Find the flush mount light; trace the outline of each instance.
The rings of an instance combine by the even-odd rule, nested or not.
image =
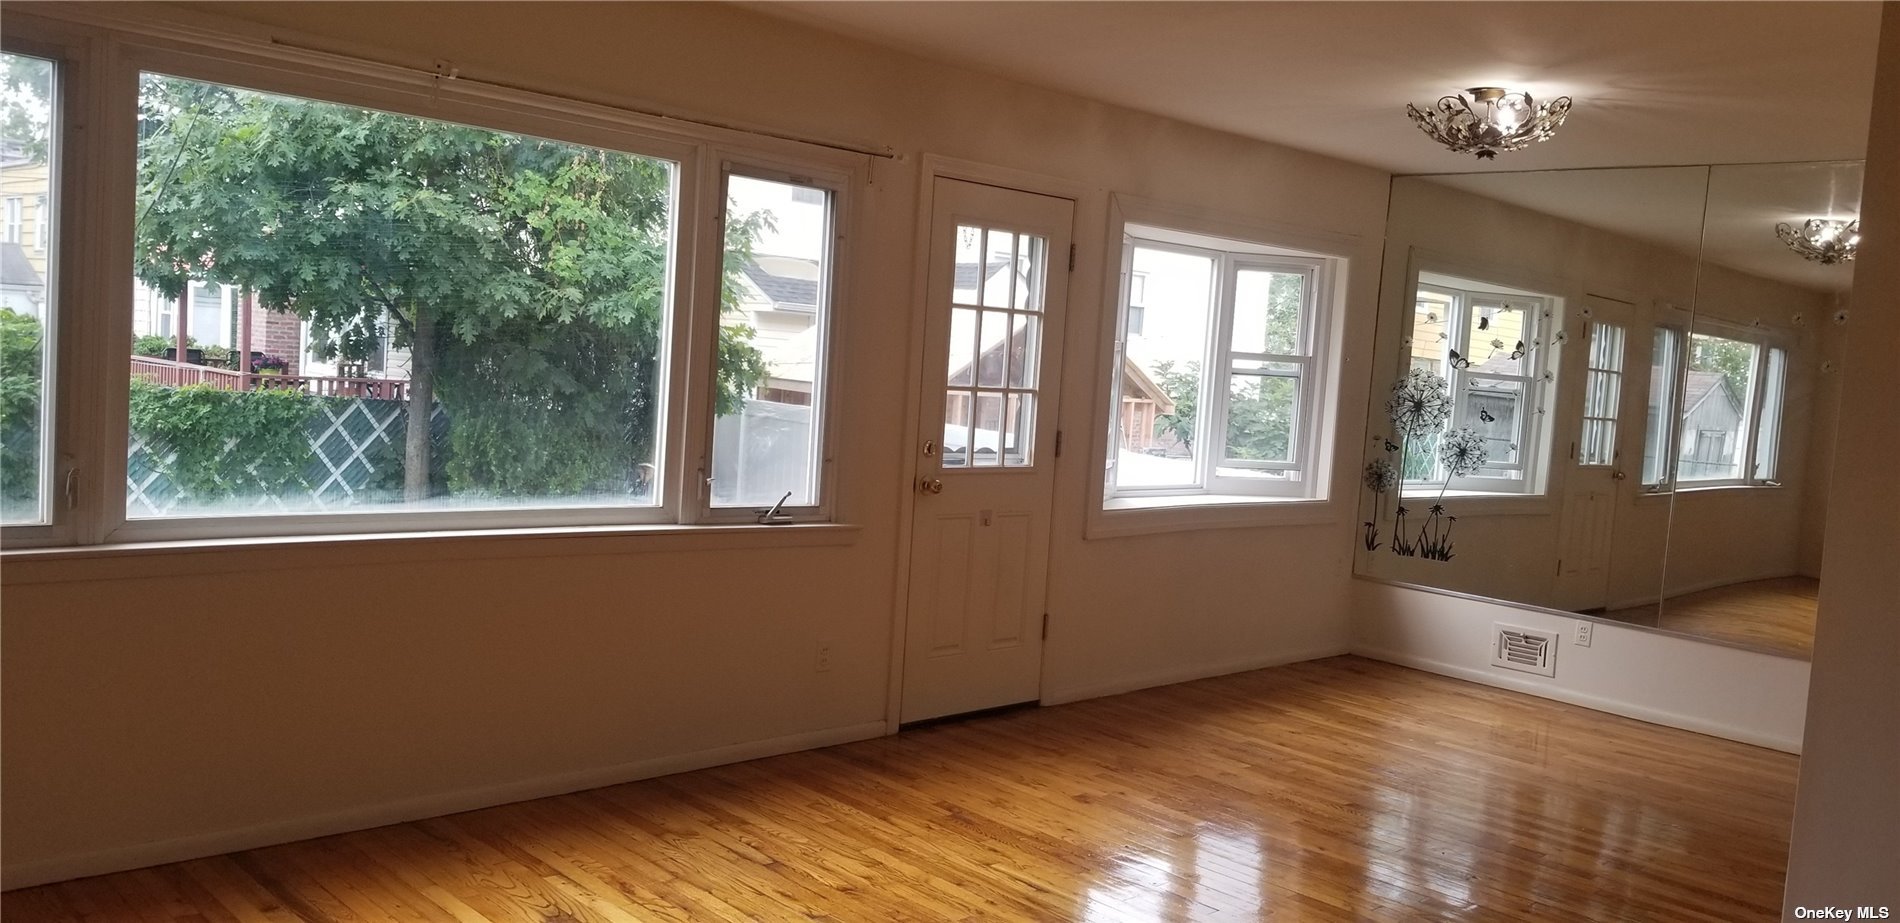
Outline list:
[[[1860,237],[1858,220],[1844,221],[1815,218],[1808,220],[1798,229],[1784,222],[1776,224],[1776,234],[1788,247],[1808,260],[1828,265],[1852,261],[1856,253]]]
[[[1408,103],[1407,114],[1424,132],[1456,153],[1474,153],[1479,159],[1491,160],[1501,151],[1515,151],[1551,137],[1564,121],[1571,106],[1571,99],[1566,96],[1539,105],[1528,93],[1495,87],[1468,88],[1469,100],[1460,95],[1442,97],[1434,106],[1423,110]]]

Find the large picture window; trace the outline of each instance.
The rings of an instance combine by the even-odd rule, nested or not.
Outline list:
[[[45,244],[46,228],[53,226],[54,172],[59,135],[55,117],[56,68],[53,61],[24,55],[0,54],[0,72],[6,73],[4,136],[0,136],[0,186],[6,202],[6,233],[0,244],[0,423],[0,524],[41,525],[50,522],[48,503],[52,426],[51,335],[55,327],[54,258]],[[23,203],[34,200],[38,232],[32,246],[24,246],[19,228]]]
[[[395,78],[386,89],[309,64],[247,76],[243,65],[146,49],[139,70],[74,105],[116,112],[136,127],[136,147],[86,152],[86,164],[131,159],[132,194],[80,210],[82,226],[62,227],[53,179],[52,61],[35,89],[27,58],[8,57],[4,198],[26,203],[6,255],[4,520],[10,541],[57,543],[476,528],[762,521],[821,520],[829,515],[826,403],[842,207],[861,158],[788,141],[684,129],[628,113],[559,111],[530,93],[434,89],[427,119],[399,111],[422,103]],[[48,509],[53,312],[52,251],[62,241],[99,261],[124,259],[121,277],[82,280],[122,337],[86,336],[70,374],[104,375],[126,400],[86,404],[69,440],[74,469],[108,489],[105,498]]]
[[[1408,485],[1448,485],[1450,489],[1507,493],[1541,493],[1547,464],[1548,418],[1540,401],[1551,382],[1546,380],[1555,297],[1432,273],[1421,273],[1415,296],[1407,359],[1410,368],[1428,370],[1447,381],[1453,406],[1445,431],[1470,428],[1484,440],[1486,464],[1468,475],[1449,476],[1436,450],[1441,433],[1407,440],[1403,474]]]
[[[1265,245],[1129,224],[1124,249],[1111,447],[1105,495],[1108,499],[1199,494],[1310,497],[1317,493],[1314,465],[1320,343],[1335,261],[1281,250]]]

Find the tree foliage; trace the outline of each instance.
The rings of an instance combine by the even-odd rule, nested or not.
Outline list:
[[[161,77],[147,77],[142,85],[136,273],[149,285],[174,298],[196,279],[253,289],[264,307],[302,316],[328,358],[365,359],[385,336],[412,355],[411,394],[438,397],[453,418],[448,473],[450,490],[523,495],[614,489],[654,453],[671,218],[672,166],[649,158],[350,107],[292,99]],[[722,404],[733,405],[763,378],[763,363],[740,330],[723,330],[718,389]]]
[[[1757,347],[1750,343],[1698,334],[1692,338],[1692,348],[1689,366],[1691,370],[1720,373],[1737,400],[1747,402],[1752,391],[1751,384]]]
[[[130,392],[130,432],[149,446],[160,470],[196,504],[236,497],[277,496],[309,486],[303,475],[315,456],[308,430],[318,399],[297,389],[273,388],[239,392],[202,384],[173,388],[133,379]]]
[[[9,511],[4,519],[13,520],[12,510],[36,507],[38,499],[41,433],[43,329],[38,319],[7,308],[0,308],[0,502]]]

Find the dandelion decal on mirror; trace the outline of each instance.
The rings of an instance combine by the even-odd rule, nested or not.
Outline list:
[[[1387,401],[1386,410],[1398,434],[1403,438],[1418,438],[1438,432],[1450,418],[1453,406],[1446,379],[1427,369],[1413,368],[1393,386],[1391,396]]]
[[[1362,481],[1374,495],[1374,518],[1364,523],[1364,545],[1367,552],[1376,550],[1381,546],[1378,537],[1378,522],[1383,519],[1385,496],[1397,490],[1400,484],[1400,476],[1396,467],[1388,460],[1379,457],[1366,465]],[[1387,440],[1388,453],[1398,448]]]
[[[1440,441],[1438,452],[1439,459],[1453,478],[1467,476],[1482,468],[1488,460],[1487,448],[1483,437],[1473,429],[1466,427],[1446,433]]]

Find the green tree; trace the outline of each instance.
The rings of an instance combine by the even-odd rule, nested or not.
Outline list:
[[[32,513],[38,502],[41,432],[43,331],[39,320],[7,308],[0,308],[0,518],[10,521]]]
[[[256,292],[262,306],[302,316],[331,355],[363,359],[385,333],[412,356],[404,451],[405,493],[412,501],[429,493],[431,407],[438,398],[452,419],[448,469],[450,488],[525,495],[608,486],[653,454],[670,235],[672,167],[648,158],[409,117],[153,76],[142,82],[136,273],[171,298],[195,279],[234,284]],[[763,361],[747,343],[750,330],[722,329],[717,387],[722,409],[734,406],[764,375]],[[734,222],[742,260],[757,220]]]
[[[1191,454],[1196,436],[1197,410],[1201,379],[1200,362],[1190,362],[1178,371],[1173,361],[1163,361],[1155,364],[1152,369],[1154,379],[1174,405],[1173,412],[1155,416],[1155,436],[1170,435]]]
[[[1752,392],[1751,383],[1757,347],[1749,343],[1696,333],[1692,338],[1690,370],[1720,373],[1739,400],[1746,401]]]

